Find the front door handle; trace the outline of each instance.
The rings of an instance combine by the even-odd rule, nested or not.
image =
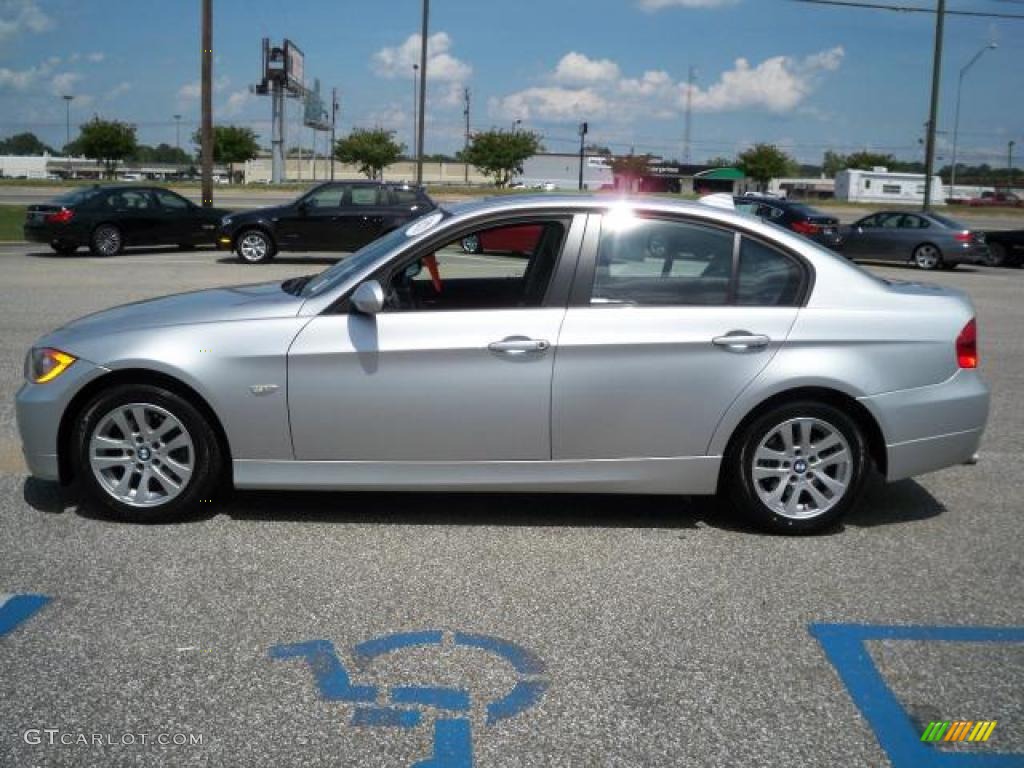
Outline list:
[[[739,352],[763,349],[768,346],[770,339],[767,335],[755,334],[745,331],[734,331],[722,336],[713,338],[712,343],[717,346],[722,347],[729,351]]]
[[[546,351],[550,348],[550,342],[542,339],[532,339],[525,337],[508,337],[508,338],[488,344],[488,349],[493,352],[513,356],[520,356],[532,353],[542,353]]]

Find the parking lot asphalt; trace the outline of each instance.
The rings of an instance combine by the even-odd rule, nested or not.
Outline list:
[[[193,522],[144,528],[97,519],[56,486],[25,477],[12,408],[26,349],[38,335],[72,318],[112,305],[178,291],[309,274],[334,261],[332,256],[286,257],[267,267],[242,266],[213,251],[133,250],[117,258],[57,257],[36,246],[0,245],[0,595],[43,595],[49,602],[0,598],[0,765],[407,766],[438,754],[431,766],[454,766],[467,743],[478,766],[661,766],[930,765],[1024,765],[1024,534],[1024,398],[1024,271],[965,267],[925,279],[964,289],[977,304],[983,373],[993,387],[992,414],[978,462],[886,486],[876,480],[842,530],[807,539],[754,533],[706,499],[522,495],[238,493]],[[998,721],[988,742],[932,745],[919,742],[929,721]],[[910,268],[870,267],[886,277],[920,279]],[[404,695],[420,705],[387,708]],[[20,605],[19,624],[3,625]]]

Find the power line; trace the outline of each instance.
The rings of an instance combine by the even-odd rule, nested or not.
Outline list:
[[[894,5],[870,2],[864,2],[860,0],[789,0],[793,2],[808,4],[878,10],[886,10],[896,12],[936,14],[935,9],[916,6],[902,5]],[[994,12],[951,10],[945,10],[946,15],[985,18],[1011,19],[1024,20],[1024,14],[1017,14],[1002,12]]]

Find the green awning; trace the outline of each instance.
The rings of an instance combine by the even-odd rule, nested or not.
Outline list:
[[[729,167],[717,168],[699,172],[693,177],[710,180],[722,180],[737,181],[746,179],[744,174],[740,169]]]

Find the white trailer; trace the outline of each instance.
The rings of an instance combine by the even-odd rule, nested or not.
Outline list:
[[[925,174],[889,172],[886,168],[877,168],[871,171],[855,170],[845,170],[838,173],[835,178],[835,199],[858,203],[882,203],[909,204],[922,203],[925,195]],[[945,191],[940,176],[933,176],[931,180],[931,199],[935,205],[945,205]]]

